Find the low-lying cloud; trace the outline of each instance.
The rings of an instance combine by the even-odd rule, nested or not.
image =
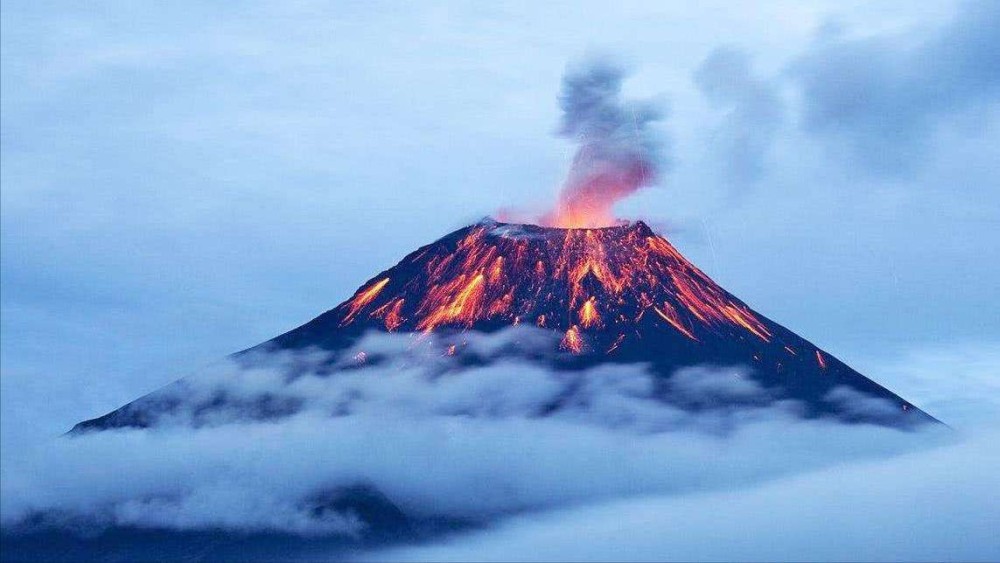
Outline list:
[[[667,389],[640,365],[606,365],[582,371],[558,371],[527,361],[501,358],[514,341],[525,347],[542,336],[534,329],[517,329],[490,336],[466,333],[467,351],[485,362],[468,366],[420,338],[382,335],[361,340],[362,357],[353,349],[335,358],[316,352],[273,354],[216,367],[173,388],[193,405],[224,397],[230,408],[178,408],[151,428],[90,432],[45,443],[6,460],[2,470],[3,526],[12,531],[31,523],[96,527],[115,526],[176,530],[272,531],[310,536],[363,537],[369,523],[351,509],[325,509],[321,500],[332,492],[362,486],[378,492],[410,518],[486,523],[515,514],[650,494],[678,494],[743,486],[850,460],[893,455],[950,441],[943,428],[909,432],[875,426],[800,419],[795,402],[776,399],[746,376],[745,368],[728,366],[687,368],[670,380]],[[263,398],[296,407],[269,417],[245,408]],[[666,391],[691,405],[710,405],[725,397],[729,407],[691,411],[659,400]]]
[[[648,496],[535,515],[517,517],[494,529],[430,546],[374,553],[371,559],[402,561],[619,561],[624,560],[647,561],[996,561],[1000,556],[1000,547],[995,528],[1000,515],[1000,480],[995,470],[1000,464],[1000,455],[994,445],[1000,437],[996,432],[945,447],[891,458],[838,466],[737,489],[677,495]]]

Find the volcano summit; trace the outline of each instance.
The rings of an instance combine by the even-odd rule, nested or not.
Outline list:
[[[907,427],[935,419],[801,337],[756,312],[714,282],[641,221],[602,228],[563,229],[485,220],[450,234],[409,254],[393,267],[370,279],[348,300],[298,328],[232,357],[243,363],[267,353],[321,351],[333,358],[323,364],[326,377],[380,360],[377,351],[363,350],[366,333],[408,334],[413,347],[430,346],[464,366],[493,361],[468,343],[472,334],[500,332],[511,327],[534,327],[532,333],[550,333],[550,346],[528,345],[521,336],[514,337],[499,353],[503,356],[528,360],[569,374],[607,364],[642,364],[663,383],[656,397],[665,404],[689,410],[736,407],[746,403],[784,401],[796,405],[797,415]],[[79,423],[72,432],[122,427],[149,427],[182,410],[197,414],[191,422],[208,421],[214,411],[233,408],[236,399],[220,393],[190,397],[184,379],[101,417]],[[734,366],[733,380],[748,380],[765,392],[751,397],[734,394],[672,394],[670,382],[680,370],[695,366]],[[238,400],[243,417],[272,418],[295,413],[296,401],[283,401],[270,394]],[[538,415],[559,410],[558,400]]]

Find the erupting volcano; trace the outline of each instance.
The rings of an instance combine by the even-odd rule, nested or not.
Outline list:
[[[715,283],[643,222],[624,223],[613,218],[614,203],[654,181],[663,160],[658,155],[659,144],[647,126],[661,117],[654,105],[624,101],[620,95],[624,71],[608,61],[595,61],[567,72],[559,100],[563,115],[560,133],[578,143],[570,172],[553,210],[537,220],[541,225],[502,223],[489,219],[456,231],[408,255],[399,264],[367,281],[349,300],[302,326],[233,357],[239,361],[260,352],[323,350],[333,355],[352,353],[358,363],[378,360],[366,350],[353,350],[369,332],[409,334],[415,346],[441,346],[440,355],[452,356],[460,365],[490,362],[469,345],[469,333],[494,333],[510,327],[530,327],[555,338],[550,350],[516,343],[502,353],[570,373],[607,363],[638,364],[654,373],[668,389],[676,371],[693,366],[734,366],[734,378],[746,371],[770,401],[795,402],[804,417],[832,415],[844,420],[900,425],[933,419],[802,338],[757,313]],[[189,402],[182,389],[156,392],[105,416],[77,425],[77,430],[123,426],[148,426]],[[745,396],[695,400],[665,391],[656,396],[665,403],[688,409],[738,406]],[[294,412],[296,401],[276,404],[271,393],[243,409],[260,416]],[[233,399],[219,394],[187,407],[199,415],[226,407]],[[350,368],[332,360],[324,372]]]
[[[746,305],[735,299],[685,259],[670,243],[641,222],[595,229],[564,229],[500,223],[488,220],[450,235],[405,257],[401,263],[367,283],[348,301],[317,321],[326,332],[331,321],[339,328],[358,326],[390,331],[431,331],[442,328],[490,330],[525,323],[565,333],[564,347],[573,353],[596,352],[609,336],[614,343],[603,352],[611,355],[630,339],[642,339],[644,329],[659,325],[694,343],[707,342],[720,337],[770,344],[774,334]],[[290,342],[297,331],[278,339]]]
[[[549,350],[515,345],[504,353],[570,372],[606,363],[645,365],[666,383],[681,368],[704,365],[749,367],[749,377],[767,391],[771,400],[797,400],[803,417],[834,416],[845,421],[909,426],[933,418],[790,331],[752,310],[684,258],[670,243],[641,222],[591,229],[565,229],[485,220],[452,233],[408,255],[395,266],[370,279],[347,301],[300,327],[235,356],[239,359],[260,352],[308,350],[349,351],[371,332],[408,334],[413,346],[440,346],[440,353],[470,363],[485,361],[467,348],[470,333],[497,332],[510,327],[530,327],[556,335]],[[78,424],[76,431],[123,426],[147,426],[178,405],[176,394],[165,400],[161,390],[102,417]],[[686,408],[720,407],[666,394],[663,401]],[[197,408],[211,410],[226,400],[216,396]],[[359,350],[355,360],[366,362],[367,351]],[[874,401],[882,405],[877,409],[859,408]],[[739,407],[739,398],[728,397],[724,400]]]

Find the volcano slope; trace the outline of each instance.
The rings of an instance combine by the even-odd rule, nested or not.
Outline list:
[[[349,299],[306,324],[232,357],[235,362],[250,365],[264,354],[325,352],[322,371],[328,378],[381,360],[377,353],[358,348],[372,332],[406,334],[414,347],[432,347],[461,367],[482,365],[503,357],[523,360],[570,375],[604,364],[641,364],[659,380],[657,399],[668,406],[694,411],[782,401],[795,404],[797,416],[834,418],[847,423],[867,423],[909,428],[935,419],[796,334],[756,312],[714,282],[641,221],[598,229],[560,229],[485,220],[450,234],[411,253],[393,267],[370,279]],[[103,416],[76,424],[70,434],[124,427],[146,428],[185,414],[184,421],[194,425],[209,424],[221,410],[245,419],[274,419],[296,413],[301,402],[270,392],[235,397],[222,390],[208,394],[188,392],[190,381],[182,380]],[[765,393],[673,393],[671,381],[690,366],[736,366],[733,377],[747,379]],[[529,345],[516,338],[487,355],[470,343],[474,335],[528,326],[551,335],[550,346]],[[543,416],[559,411],[567,397],[551,401],[534,415]],[[296,379],[296,370],[289,368],[287,381]]]

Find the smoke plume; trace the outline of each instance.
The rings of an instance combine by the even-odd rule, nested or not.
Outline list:
[[[617,201],[656,181],[660,163],[660,144],[649,129],[649,124],[662,118],[662,112],[655,104],[648,102],[626,101],[621,98],[621,86],[626,74],[622,66],[605,59],[592,59],[568,68],[563,80],[559,103],[563,112],[559,135],[575,141],[578,145],[568,176],[560,194],[556,208],[542,219],[543,225],[560,227],[597,227],[615,224],[612,208]]]

